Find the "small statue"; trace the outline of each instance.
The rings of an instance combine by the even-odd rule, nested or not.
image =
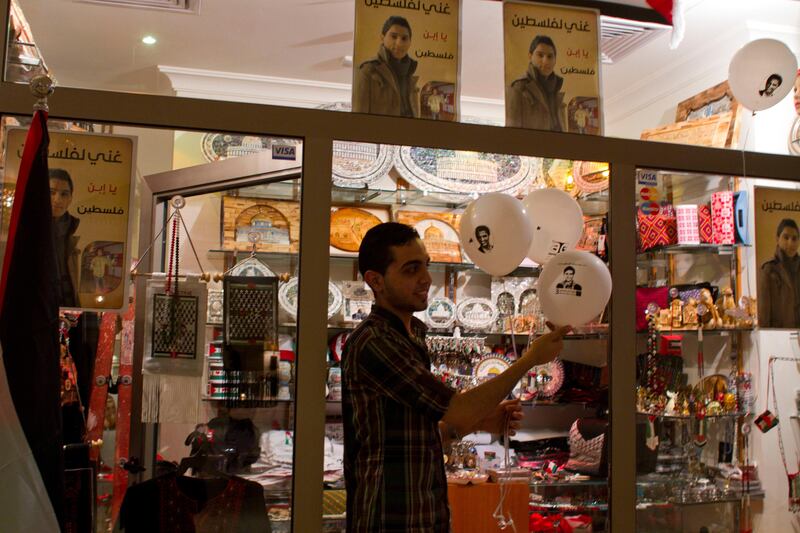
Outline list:
[[[724,394],[724,398],[723,405],[726,412],[730,413],[734,413],[737,408],[736,395],[730,392]]]
[[[715,329],[721,326],[721,320],[709,289],[703,288],[700,292],[700,300],[699,304],[701,304],[706,308],[706,313],[702,317],[703,329]]]
[[[664,414],[669,415],[675,415],[676,399],[679,393],[670,391],[666,391],[666,394],[669,399],[666,404],[664,410]]]
[[[754,298],[746,296],[742,296],[740,299],[739,313],[735,320],[735,328],[748,329],[755,327],[756,306],[756,302]]]
[[[670,330],[672,322],[672,315],[670,309],[660,309],[659,312],[656,327],[660,330]]]
[[[683,302],[678,298],[674,298],[670,304],[671,322],[671,327],[674,329],[680,329],[683,324]]]
[[[734,316],[736,313],[736,305],[734,301],[732,288],[728,287],[723,290],[721,301],[718,301],[718,311],[721,318],[721,327],[730,329],[735,327],[735,320]]]
[[[698,326],[698,322],[697,307],[698,303],[695,298],[689,298],[683,309],[683,325],[688,328],[693,329]]]

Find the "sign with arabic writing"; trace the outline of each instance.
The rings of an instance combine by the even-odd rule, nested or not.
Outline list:
[[[507,1],[503,4],[506,126],[590,134],[602,134],[603,126],[600,87],[600,65],[598,12],[594,10]]]
[[[357,112],[454,121],[458,120],[460,92],[460,0],[433,1],[401,0],[356,0],[353,74],[352,111]]]
[[[81,308],[85,310],[121,310],[127,306],[127,276],[130,264],[129,229],[136,148],[136,138],[126,136],[55,131],[50,133],[48,159],[52,217],[56,248],[59,283],[59,300],[61,308]],[[11,129],[8,134],[6,178],[11,184],[16,181],[26,134],[25,129]]]
[[[758,278],[757,289],[758,325],[764,328],[790,328],[796,330],[800,327],[800,314],[796,310],[799,304],[796,287],[800,282],[797,269],[798,260],[798,242],[800,242],[800,191],[793,189],[755,187],[753,209],[755,214],[754,223],[757,274]],[[739,192],[734,202],[734,221],[737,227],[737,233],[746,233],[738,229],[740,220],[747,224],[746,208]]]

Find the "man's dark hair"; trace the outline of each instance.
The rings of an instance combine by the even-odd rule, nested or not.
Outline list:
[[[373,227],[365,235],[359,247],[358,265],[362,278],[369,269],[383,275],[394,259],[391,248],[393,246],[403,246],[420,237],[415,229],[407,225],[394,222],[386,222]]]
[[[569,271],[570,271],[574,274],[575,272],[575,268],[571,266],[567,266],[563,271],[564,275],[565,274]]]
[[[407,19],[403,17],[399,16],[390,16],[384,23],[382,29],[381,34],[385,35],[393,25],[404,27],[408,30],[410,38],[412,35],[412,30],[410,25]]]
[[[777,228],[776,236],[779,237],[784,229],[788,227],[795,230],[800,235],[800,229],[798,229],[798,225],[795,220],[789,218],[785,218],[780,221]]]
[[[70,175],[66,170],[59,168],[50,168],[49,171],[49,179],[56,179],[64,181],[68,184],[71,195],[73,192],[73,183],[72,179]]]
[[[480,225],[475,228],[475,235],[477,239],[478,235],[481,231],[485,231],[488,235],[491,235],[491,232],[487,225]]]
[[[529,53],[533,53],[536,48],[539,44],[544,44],[549,46],[553,48],[555,55],[557,55],[557,50],[555,45],[553,41],[549,36],[543,35],[536,35],[531,42],[529,49]]]
[[[775,73],[771,75],[770,75],[767,80],[766,82],[765,89],[767,88],[772,80],[777,80],[779,85],[782,84],[783,80],[782,76],[776,73]]]

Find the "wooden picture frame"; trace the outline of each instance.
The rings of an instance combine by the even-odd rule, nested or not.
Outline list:
[[[723,148],[734,148],[738,147],[743,107],[735,98],[726,80],[692,97],[678,103],[676,110],[676,122],[665,126],[644,130],[641,135],[641,139],[646,140],[681,143]]]
[[[251,231],[260,232],[263,238],[256,244],[256,252],[299,253],[300,213],[300,202],[235,196],[222,196],[222,248],[229,251],[252,251],[253,244],[248,238]]]
[[[391,211],[389,206],[375,205],[368,206],[358,205],[336,205],[331,207],[330,232],[330,255],[349,256],[357,255],[360,244],[367,231],[378,224],[391,221]]]
[[[445,212],[397,211],[395,215],[396,221],[414,227],[420,235],[433,262],[454,263],[461,263],[467,260],[461,249],[459,234],[461,213]]]

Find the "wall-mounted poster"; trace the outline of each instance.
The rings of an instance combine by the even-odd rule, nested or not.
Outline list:
[[[462,256],[458,229],[460,225],[461,214],[449,212],[433,212],[397,211],[396,216],[397,222],[403,223],[413,227],[417,230],[424,243],[431,260],[435,262],[454,263],[462,263]]]
[[[56,240],[57,265],[60,280],[59,303],[62,308],[81,308],[87,310],[120,310],[127,306],[127,285],[125,281],[130,263],[129,234],[129,219],[136,147],[136,137],[70,132],[51,132],[48,159],[53,227]],[[8,131],[6,178],[10,184],[16,182],[26,134],[26,129],[13,129]]]
[[[460,89],[459,84],[460,0],[451,0],[432,2],[388,2],[380,0],[356,0],[353,72],[352,112],[356,112],[453,121],[458,120]]]
[[[224,250],[251,250],[253,246],[250,235],[254,233],[259,235],[260,239],[256,244],[257,251],[286,253],[297,253],[299,249],[300,215],[300,204],[296,202],[272,199],[223,196],[222,203],[223,211],[222,238]]]
[[[800,317],[797,287],[800,282],[800,256],[798,256],[798,245],[800,241],[800,191],[787,189],[777,189],[756,187],[754,196],[756,261],[758,272],[757,298],[758,310],[758,326],[766,328],[800,328]]]
[[[590,134],[602,134],[602,111],[600,93],[600,68],[598,12],[594,10],[507,1],[503,6],[506,112],[506,126]]]

